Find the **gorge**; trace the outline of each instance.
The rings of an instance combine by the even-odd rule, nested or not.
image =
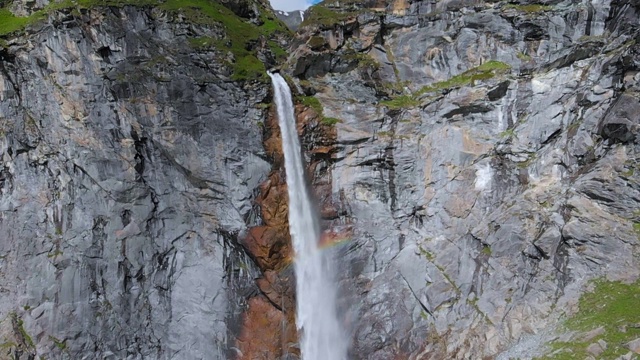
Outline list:
[[[640,70],[640,2],[636,0],[327,0],[309,9],[287,29],[266,0],[0,0],[0,359],[313,359],[313,346],[338,352],[316,356],[366,360],[443,359],[638,359],[640,350],[640,281],[640,170],[639,166]],[[317,242],[324,250],[305,255],[302,245]],[[327,269],[321,258],[329,254],[340,260]],[[299,195],[308,192],[313,204],[310,210]],[[279,69],[272,83],[266,69]],[[304,242],[295,237],[310,230]]]

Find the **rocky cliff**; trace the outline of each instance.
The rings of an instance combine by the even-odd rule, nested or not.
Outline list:
[[[474,359],[552,357],[632,358],[638,325],[640,200],[637,135],[640,112],[639,1],[488,1],[329,0],[309,9],[294,39],[263,0],[78,1],[18,0],[0,2],[0,358],[23,359],[296,359],[299,353],[294,322],[295,299],[287,218],[286,177],[266,69],[280,64],[296,94],[300,135],[324,226],[323,245],[335,254],[340,272],[341,312],[352,339],[352,359]]]
[[[262,137],[271,104],[270,86],[264,70],[282,57],[290,35],[265,2],[252,1],[194,2],[104,2],[59,3],[15,1],[0,10],[0,235],[0,358],[23,359],[216,359],[233,358],[245,348],[241,340],[249,310],[277,319],[283,318],[282,311],[271,304],[255,283],[261,272],[241,245],[250,227],[262,224],[260,209],[255,200],[272,167],[273,155],[266,152]],[[276,333],[263,337],[276,343]]]
[[[590,309],[579,305],[580,294],[595,287],[593,281],[622,281],[632,289],[622,310],[628,317],[609,321],[627,325],[637,323],[636,305],[639,297],[639,223],[638,124],[640,113],[640,87],[638,29],[640,5],[637,1],[553,1],[549,2],[364,0],[360,1],[326,1],[310,9],[296,39],[295,53],[287,64],[305,95],[319,101],[318,107],[336,128],[327,175],[331,203],[340,212],[327,219],[328,227],[350,227],[351,238],[337,249],[343,276],[344,309],[353,337],[353,359],[430,359],[529,358],[543,355],[554,334],[566,332],[560,320]],[[567,335],[553,348],[560,349],[554,356],[615,358],[631,351],[624,341],[640,337],[638,333],[611,329],[586,353],[585,347],[600,338]],[[610,338],[619,342],[607,346]]]

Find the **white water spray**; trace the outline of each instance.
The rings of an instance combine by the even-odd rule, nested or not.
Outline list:
[[[345,360],[348,346],[347,338],[337,317],[336,308],[336,287],[333,281],[334,276],[328,264],[327,254],[318,248],[320,230],[317,217],[312,206],[305,179],[303,161],[296,127],[294,111],[290,90],[285,80],[278,74],[270,74],[273,84],[279,123],[281,129],[289,198],[289,226],[295,252],[295,263],[297,302],[297,327],[301,330],[301,351],[303,360]]]

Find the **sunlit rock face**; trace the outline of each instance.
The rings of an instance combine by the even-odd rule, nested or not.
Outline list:
[[[295,96],[298,131],[323,228],[319,245],[339,258],[340,293],[339,312],[350,340],[350,359],[485,359],[532,358],[555,335],[559,318],[577,310],[578,299],[591,279],[632,280],[639,278],[638,252],[640,47],[637,43],[640,8],[638,1],[481,2],[473,1],[324,1],[324,11],[308,10],[296,37],[277,59],[275,45],[286,47],[287,36],[272,37],[270,30],[234,49],[227,32],[231,28],[159,6],[119,6],[60,10],[14,34],[0,34],[0,351],[0,358],[103,359],[297,359],[300,353],[295,325],[295,279],[288,227],[287,185],[270,84],[238,59],[250,52],[268,68],[281,65]],[[265,0],[218,1],[249,26],[272,29],[274,16]],[[53,8],[50,1],[0,1],[20,17]]]
[[[633,226],[638,222],[638,92],[640,88],[638,30],[638,2],[566,1],[545,4],[465,1],[325,1],[323,12],[311,13],[298,33],[298,43],[287,69],[299,79],[300,90],[320,100],[325,117],[338,119],[326,177],[332,188],[319,187],[318,193],[337,210],[326,220],[327,228],[350,228],[350,241],[338,243],[342,265],[345,320],[353,335],[352,357],[360,359],[431,359],[526,358],[540,354],[562,315],[576,311],[577,300],[591,278],[634,280],[639,276],[638,235]],[[339,25],[327,24],[327,17]]]
[[[275,344],[274,337],[295,343],[295,326],[292,340],[267,330],[282,327],[283,312],[265,296],[255,280],[264,276],[240,243],[252,227],[264,224],[256,198],[273,165],[262,140],[271,99],[269,82],[262,80],[233,81],[233,53],[206,46],[206,39],[225,38],[225,29],[205,21],[195,22],[175,11],[151,7],[127,6],[56,11],[21,32],[0,38],[0,275],[0,358],[37,359],[197,359],[227,359],[246,349],[250,359],[253,349],[243,347],[246,334],[258,328],[265,342]],[[253,1],[226,1],[238,21],[259,24],[264,4]],[[274,65],[272,54],[257,41],[253,49],[268,67]],[[16,2],[12,10],[28,3]],[[246,330],[246,319],[253,322]]]

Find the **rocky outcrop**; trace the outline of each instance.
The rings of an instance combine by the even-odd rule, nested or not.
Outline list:
[[[14,9],[26,4],[43,7],[50,17],[33,23],[26,29],[0,40],[0,234],[0,358],[23,359],[62,359],[101,358],[108,359],[233,358],[238,352],[237,344],[246,340],[246,322],[268,321],[272,329],[283,315],[265,296],[254,296],[267,287],[254,282],[262,273],[240,245],[250,227],[263,224],[262,214],[254,201],[272,166],[262,140],[262,129],[268,114],[270,86],[259,58],[273,66],[279,44],[287,36],[259,1],[226,1],[227,8],[213,2],[197,11],[173,8],[170,1],[159,7],[138,6],[90,7],[56,10],[47,4],[16,1]],[[238,49],[234,35],[226,32],[232,24],[243,30],[246,44]],[[2,13],[3,21],[22,20]],[[216,14],[223,14],[225,23],[217,22]]]
[[[288,12],[277,10],[275,12],[276,16],[288,26],[291,30],[296,31],[304,19],[304,11],[301,10]]]
[[[578,298],[591,278],[632,281],[640,275],[638,259],[638,118],[638,2],[580,2],[528,3],[530,2],[390,1],[326,1],[310,12],[296,40],[298,44],[288,70],[300,79],[299,84],[323,104],[324,116],[338,119],[328,172],[332,190],[323,192],[340,214],[330,218],[332,227],[352,226],[351,240],[336,247],[342,272],[345,318],[353,333],[353,359],[460,359],[528,357],[541,353],[560,317],[575,312]]]

